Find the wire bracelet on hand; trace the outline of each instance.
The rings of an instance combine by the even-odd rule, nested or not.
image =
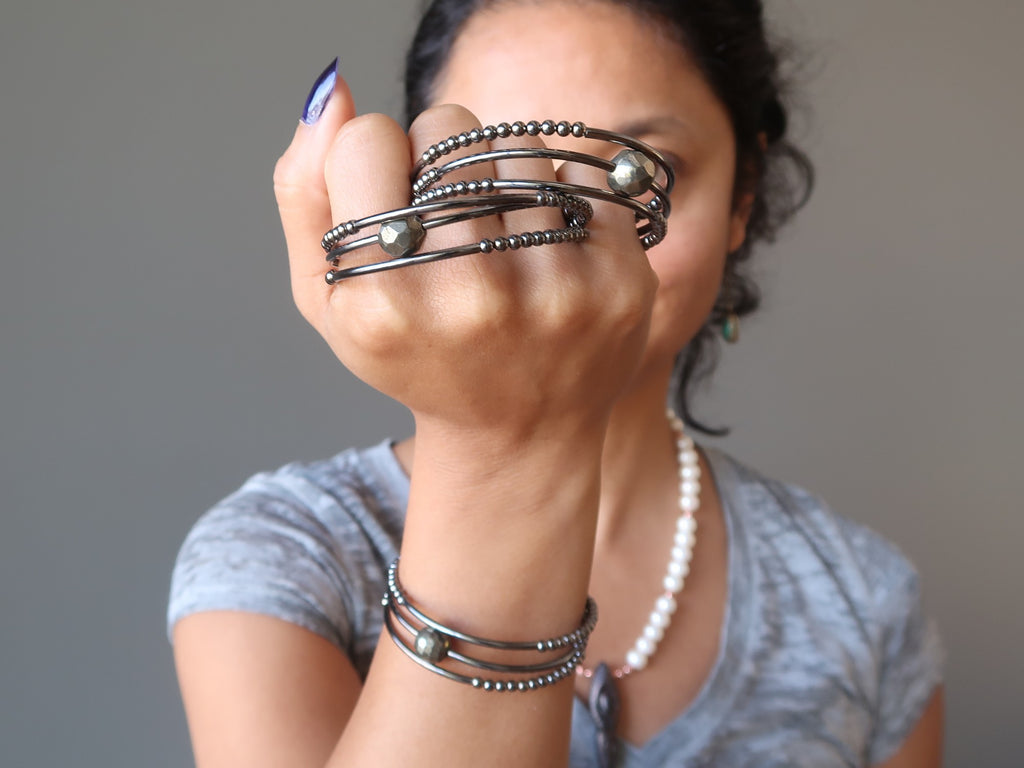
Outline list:
[[[645,250],[659,243],[666,234],[674,172],[664,157],[650,146],[632,137],[575,123],[546,120],[488,125],[452,136],[427,148],[415,166],[411,190],[412,205],[340,224],[324,234],[321,244],[333,266],[324,277],[330,285],[346,278],[462,256],[584,240],[594,211],[588,199],[630,207],[639,223],[636,234]],[[553,207],[561,208],[566,227],[511,234],[427,252],[418,252],[431,228],[534,207]],[[481,163],[530,158],[583,164],[606,171],[607,189],[565,182],[527,179],[481,179],[439,185],[447,174]],[[571,137],[609,142],[626,147],[611,159],[572,150],[537,147],[494,148],[457,158],[436,167],[429,167],[461,147],[526,135]],[[344,267],[341,261],[354,251],[377,244],[390,259]],[[360,231],[377,225],[377,233],[352,240]]]

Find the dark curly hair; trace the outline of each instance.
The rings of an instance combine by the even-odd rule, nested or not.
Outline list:
[[[809,198],[814,182],[813,166],[807,156],[787,139],[788,117],[780,74],[780,54],[770,42],[765,29],[762,0],[588,0],[621,4],[649,18],[665,23],[698,66],[729,114],[735,135],[737,160],[736,193],[755,193],[743,245],[727,255],[720,293],[704,325],[677,357],[672,399],[677,412],[691,428],[713,435],[727,434],[729,429],[709,427],[694,418],[689,402],[697,383],[709,376],[716,366],[719,350],[716,331],[731,312],[740,317],[753,313],[760,304],[760,291],[744,268],[757,241],[772,241],[777,231]],[[406,58],[405,79],[405,113],[407,125],[431,103],[433,89],[460,29],[477,10],[499,3],[523,0],[433,0],[426,8]]]

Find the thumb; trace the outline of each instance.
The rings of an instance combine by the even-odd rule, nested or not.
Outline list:
[[[277,162],[274,172],[274,189],[289,255],[293,294],[297,305],[305,317],[316,326],[326,304],[330,287],[323,281],[327,266],[320,242],[324,233],[332,227],[331,212],[324,172],[326,158],[330,147],[340,127],[355,115],[355,107],[347,84],[339,74],[336,58],[317,79],[311,90],[291,143]]]

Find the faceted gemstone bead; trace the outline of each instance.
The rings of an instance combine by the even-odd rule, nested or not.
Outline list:
[[[648,190],[655,179],[656,169],[655,163],[647,156],[636,150],[627,149],[618,153],[612,160],[616,168],[608,172],[608,184],[613,191],[632,197],[639,195]]]
[[[379,227],[378,240],[381,247],[388,255],[397,258],[407,256],[415,252],[422,242],[425,236],[425,230],[422,222],[416,215],[407,218],[397,219],[385,222]]]
[[[450,647],[450,641],[448,637],[429,627],[425,627],[417,633],[414,643],[414,650],[417,655],[435,664],[445,657]]]

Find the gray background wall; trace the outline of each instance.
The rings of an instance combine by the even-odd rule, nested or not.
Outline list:
[[[191,759],[162,622],[168,576],[178,544],[197,515],[254,471],[406,432],[407,415],[348,376],[292,307],[270,183],[273,162],[288,141],[310,81],[337,52],[362,109],[398,112],[400,54],[412,28],[414,0],[362,3],[217,0],[144,3],[15,0],[0,9],[0,335],[3,347],[0,380],[0,764],[7,766],[180,766]],[[1024,518],[1020,495],[1024,388],[1020,185],[1024,6],[1013,1],[768,0],[779,27],[801,42],[805,99],[797,127],[819,168],[819,189],[801,219],[760,261],[766,308],[727,354],[699,409],[735,427],[724,446],[750,463],[823,494],[835,508],[894,537],[918,563],[949,648],[949,766],[1020,766],[1024,628],[1020,604]]]

